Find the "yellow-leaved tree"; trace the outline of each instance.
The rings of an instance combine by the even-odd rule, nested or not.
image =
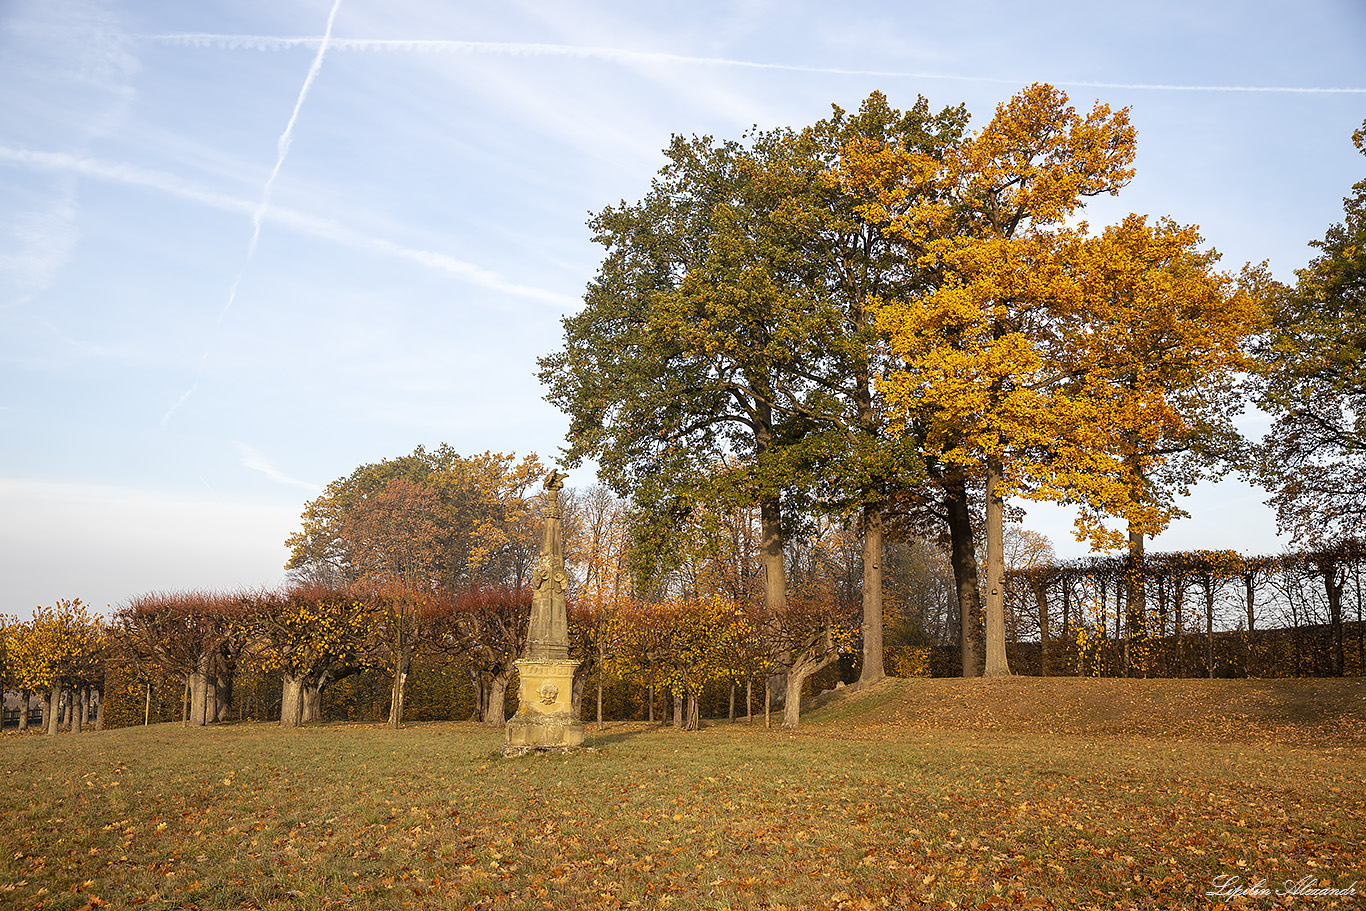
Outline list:
[[[88,613],[85,605],[78,599],[59,599],[54,605],[37,607],[28,622],[7,624],[5,650],[11,673],[19,688],[42,694],[47,734],[57,734],[60,724],[60,696],[64,691],[70,700],[80,700],[83,708],[76,708],[72,701],[72,730],[79,733],[83,719],[80,713],[85,705],[89,689],[101,687],[103,677],[104,633],[101,619]]]
[[[979,478],[984,492],[987,568],[984,589],[986,675],[1009,674],[1005,651],[1003,519],[1006,496],[1067,502],[1083,507],[1082,531],[1101,547],[1120,543],[1097,519],[1117,515],[1139,533],[1156,531],[1176,513],[1167,492],[1189,482],[1192,466],[1208,466],[1210,452],[1228,451],[1237,396],[1229,393],[1240,356],[1239,344],[1257,325],[1256,307],[1213,267],[1216,255],[1200,251],[1195,230],[1133,216],[1097,237],[1076,217],[1089,197],[1118,192],[1132,176],[1136,137],[1127,112],[1099,104],[1082,117],[1059,89],[1036,83],[999,106],[990,124],[935,159],[863,144],[846,148],[841,176],[868,199],[869,218],[887,214],[910,255],[935,277],[921,294],[883,302],[878,319],[898,363],[883,382],[900,428],[921,440],[929,473],[942,487],[964,617],[964,674],[973,675],[978,656],[969,643],[976,578],[966,484]],[[1168,477],[1161,472],[1176,451],[1201,453]],[[1190,393],[1199,387],[1212,391],[1206,400]]]
[[[332,682],[372,666],[370,654],[364,645],[372,614],[370,607],[354,591],[298,586],[285,593],[264,592],[252,598],[249,621],[253,630],[258,660],[266,671],[280,671],[282,678],[280,726],[291,727],[321,719],[321,695]]]

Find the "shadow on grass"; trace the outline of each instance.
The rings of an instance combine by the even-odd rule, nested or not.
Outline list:
[[[646,733],[660,729],[659,726],[597,731],[594,725],[586,725],[585,737],[583,745],[586,748],[607,749],[630,741]]]

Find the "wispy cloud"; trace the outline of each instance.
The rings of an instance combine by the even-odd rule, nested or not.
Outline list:
[[[322,489],[320,485],[315,484],[290,477],[279,470],[259,451],[247,444],[240,442],[234,442],[235,447],[241,457],[243,466],[251,470],[262,473],[271,480],[281,484],[298,487],[314,492],[318,492]]]
[[[766,62],[605,47],[541,43],[466,41],[435,39],[329,39],[326,46],[338,51],[386,51],[469,54],[533,57],[556,56],[634,64],[672,64],[853,76],[936,80],[1017,85],[1031,80],[938,72],[849,68]],[[1194,92],[1340,94],[1366,94],[1366,87],[1326,87],[1148,83],[1061,79],[1049,80],[1061,86],[1161,91]],[[316,37],[291,37],[193,33],[146,35],[151,40],[168,45],[239,50],[273,51],[318,45],[324,40]]]
[[[70,258],[77,244],[79,232],[76,227],[78,208],[74,181],[65,180],[47,207],[41,210],[14,213],[0,231],[12,238],[11,252],[0,252],[0,272],[17,294],[13,299],[0,301],[0,306],[20,306],[51,286],[60,270]]]
[[[74,128],[74,147],[83,150],[93,140],[109,134],[122,122],[136,95],[130,81],[139,66],[129,47],[132,43],[100,0],[57,0],[35,5],[5,23],[7,31],[23,40],[11,52],[5,77],[17,92],[36,84],[57,84],[74,90],[77,103],[55,116]],[[27,210],[7,212],[5,232],[14,240],[8,251],[0,254],[0,273],[17,292],[0,306],[22,306],[49,289],[77,247],[79,207],[74,181],[59,181],[51,197]]]
[[[263,215],[263,219],[313,237],[374,254],[407,260],[489,290],[547,303],[558,308],[576,305],[575,297],[550,290],[512,282],[497,272],[440,252],[410,247],[357,231],[334,220],[272,205]],[[204,189],[172,174],[86,156],[21,149],[0,145],[0,161],[43,171],[75,173],[83,177],[153,190],[211,208],[250,216],[256,212],[258,204],[252,201]]]

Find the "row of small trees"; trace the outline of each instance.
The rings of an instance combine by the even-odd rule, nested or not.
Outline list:
[[[47,733],[55,734],[63,723],[79,734],[90,720],[92,708],[96,730],[103,726],[103,705],[102,692],[106,643],[104,625],[98,616],[91,615],[79,599],[58,601],[54,606],[37,608],[29,621],[0,617],[0,678],[7,693],[13,691],[19,694],[19,730],[28,729],[31,702],[36,698],[42,709],[42,726]]]
[[[495,727],[505,722],[507,688],[525,644],[531,596],[525,589],[478,588],[453,597],[396,590],[329,589],[299,586],[283,591],[144,595],[121,607],[109,625],[78,611],[40,609],[31,623],[11,625],[5,636],[9,672],[46,702],[63,690],[102,693],[111,670],[119,682],[117,699],[146,692],[142,721],[150,721],[154,687],[173,679],[181,684],[180,715],[184,724],[194,726],[232,719],[238,680],[278,680],[278,697],[267,709],[285,727],[321,720],[324,694],[347,677],[378,672],[389,679],[389,723],[397,728],[403,719],[408,676],[415,658],[461,670],[469,677],[476,717]],[[604,673],[647,689],[651,719],[657,693],[674,702],[674,718],[680,726],[696,728],[703,688],[720,680],[747,687],[747,702],[757,679],[766,692],[773,673],[783,674],[786,725],[797,725],[802,684],[856,641],[851,610],[797,600],[781,618],[724,598],[706,597],[663,603],[624,602],[609,610],[571,610],[571,631],[576,655],[582,659],[575,682],[574,703],[581,709],[584,686],[596,676],[600,714]]]
[[[152,718],[153,688],[180,686],[176,715],[191,726],[243,716],[239,682],[275,687],[265,699],[253,694],[248,714],[292,726],[322,719],[325,696],[353,678],[372,688],[386,678],[389,723],[402,723],[410,670],[418,660],[426,672],[465,677],[472,717],[499,726],[507,715],[506,696],[525,642],[530,599],[526,590],[485,586],[454,595],[298,585],[283,591],[144,595],[123,606],[107,624],[74,601],[38,609],[30,621],[5,625],[5,680],[44,707],[44,729],[54,734],[65,716],[73,731],[102,722],[105,701],[143,704],[116,706],[123,723]],[[1273,557],[1246,557],[1225,551],[1149,555],[1141,565],[1120,557],[1041,563],[1007,573],[1008,634],[1014,663],[1034,673],[1138,676],[1339,674],[1366,669],[1366,623],[1362,623],[1366,544],[1351,540],[1333,548]],[[859,652],[858,611],[854,599],[794,597],[781,617],[765,611],[758,598],[735,599],[717,591],[653,601],[598,597],[604,589],[628,590],[601,578],[597,589],[579,582],[570,617],[573,655],[581,660],[573,691],[577,711],[596,687],[597,715],[602,718],[604,693],[628,685],[640,694],[628,700],[653,722],[660,699],[678,727],[696,727],[707,693],[743,693],[745,706],[782,704],[784,725],[796,726],[805,683],[840,656]],[[888,648],[889,668],[902,675],[961,672],[932,652],[956,639],[954,630]],[[105,699],[106,674],[119,682]]]
[[[280,724],[292,727],[320,719],[323,693],[343,678],[369,671],[382,671],[389,679],[389,725],[402,725],[408,674],[415,654],[427,648],[460,655],[489,695],[485,701],[491,714],[501,716],[507,677],[523,646],[530,598],[524,589],[484,587],[453,597],[398,586],[333,588],[300,584],[282,591],[263,590],[225,594],[188,593],[145,595],[118,610],[110,633],[112,658],[148,684],[160,674],[184,681],[185,723],[195,726],[229,718],[235,682],[241,672],[278,677]]]
[[[1363,585],[1366,574],[1366,542],[1352,538],[1329,547],[1274,556],[1243,556],[1231,551],[1202,551],[1044,563],[1006,573],[1007,595],[1015,638],[1038,639],[1040,646],[1039,670],[1046,674],[1065,656],[1064,672],[1167,676],[1188,674],[1186,638],[1203,634],[1203,672],[1216,677],[1215,642],[1217,632],[1240,632],[1248,644],[1246,675],[1343,675],[1350,664],[1347,629],[1355,617],[1356,673],[1366,670],[1366,626],[1363,622]],[[1251,646],[1256,631],[1272,627],[1295,633],[1284,648],[1257,650]],[[1300,644],[1304,632],[1320,627],[1326,631],[1322,655],[1308,656]]]

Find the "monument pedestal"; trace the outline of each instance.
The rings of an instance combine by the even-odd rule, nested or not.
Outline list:
[[[544,750],[565,749],[580,746],[584,739],[584,727],[572,710],[572,689],[574,672],[580,662],[574,660],[525,658],[516,662],[519,674],[519,710],[506,724],[506,753],[532,749]]]

